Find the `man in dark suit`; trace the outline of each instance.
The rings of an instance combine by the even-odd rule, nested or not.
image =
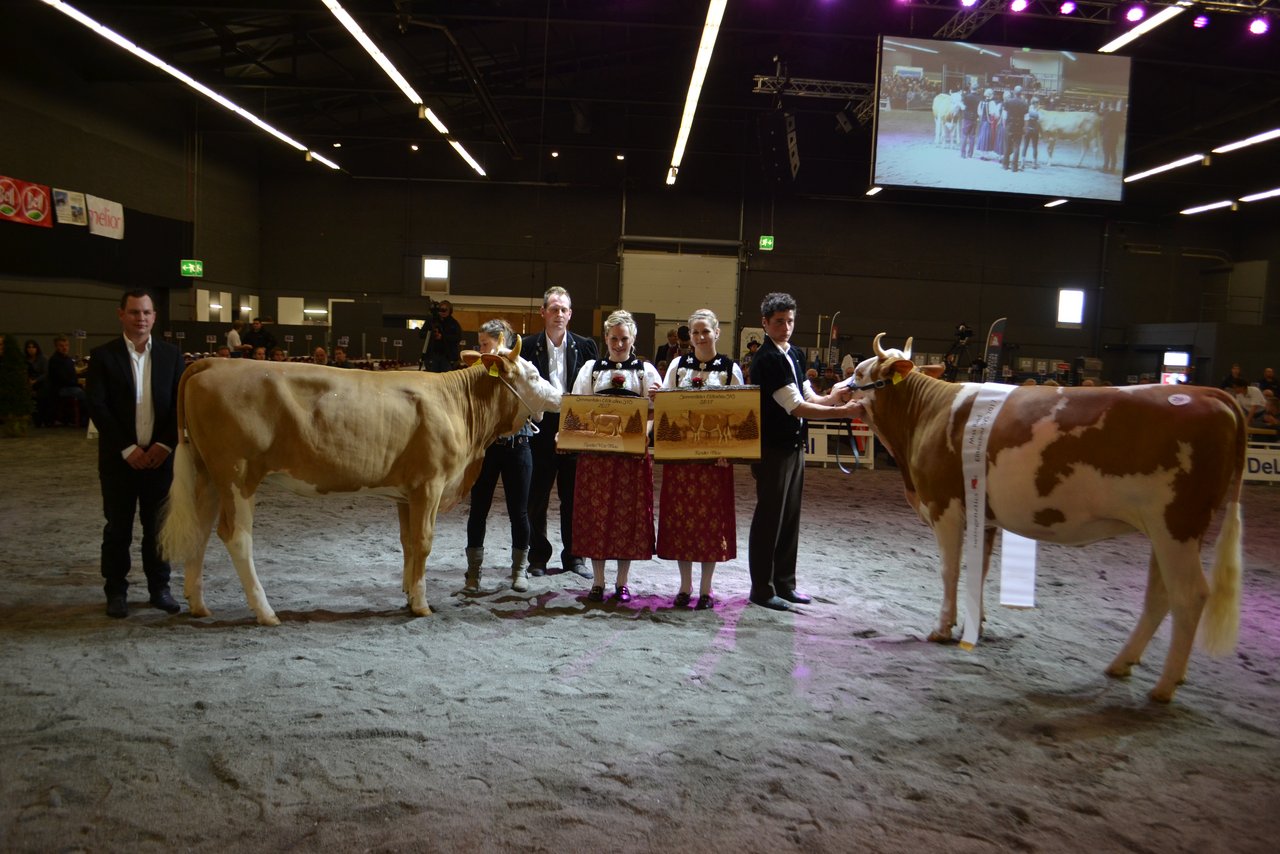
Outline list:
[[[92,350],[87,381],[87,392],[91,417],[99,432],[99,471],[105,519],[101,557],[108,616],[118,618],[128,616],[127,593],[135,508],[140,512],[142,529],[142,560],[151,604],[171,614],[181,610],[170,591],[170,565],[158,556],[159,508],[167,495],[173,476],[172,452],[178,441],[176,409],[179,380],[184,364],[178,348],[151,336],[156,317],[153,299],[147,291],[132,290],[123,294],[118,315],[124,335]]]
[[[538,426],[540,432],[529,440],[533,464],[528,507],[531,535],[529,558],[529,575],[543,576],[554,552],[547,535],[548,513],[552,486],[556,484],[560,503],[562,568],[586,578],[594,577],[583,558],[574,556],[572,545],[573,494],[577,456],[572,454],[556,454],[555,436],[559,426],[559,414],[547,412]],[[595,340],[567,331],[572,312],[571,300],[565,288],[554,286],[546,291],[540,313],[544,321],[544,331],[528,337],[522,344],[521,355],[535,364],[540,374],[564,393],[570,390],[582,366],[599,358]]]

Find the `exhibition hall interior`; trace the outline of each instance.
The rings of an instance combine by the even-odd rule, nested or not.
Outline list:
[[[80,334],[87,349],[112,331],[100,299],[123,284],[165,290],[161,325],[196,351],[235,320],[261,315],[287,327],[294,344],[345,341],[366,356],[410,360],[431,302],[448,296],[466,328],[496,313],[533,332],[542,291],[558,283],[576,296],[575,331],[598,336],[601,313],[620,305],[642,316],[641,351],[648,351],[704,297],[729,321],[735,350],[751,336],[760,295],[786,289],[799,297],[798,339],[826,344],[827,319],[840,311],[839,349],[861,355],[879,331],[931,355],[946,353],[961,322],[982,332],[1005,316],[1011,370],[1090,358],[1113,382],[1159,373],[1164,350],[1188,351],[1195,381],[1210,381],[1238,360],[1255,376],[1266,361],[1264,327],[1280,318],[1276,244],[1279,187],[1280,13],[1270,0],[1176,3],[921,0],[688,3],[642,2],[466,2],[261,0],[246,4],[17,0],[0,10],[6,32],[21,33],[0,62],[3,172],[8,178],[116,202],[128,223],[119,241],[70,225],[0,228],[0,278],[15,335]],[[983,116],[1017,89],[1034,117],[1010,169],[979,119],[966,140],[964,94],[973,89]],[[1077,323],[1057,322],[1060,290],[1083,292]],[[445,279],[423,278],[426,260],[447,260]],[[201,261],[198,278],[179,269],[184,260]]]

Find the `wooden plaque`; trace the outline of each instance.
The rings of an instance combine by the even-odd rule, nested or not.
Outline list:
[[[642,456],[648,453],[647,423],[649,414],[649,401],[645,398],[614,395],[584,395],[566,394],[562,396],[557,451],[569,452],[609,453]]]
[[[656,461],[687,461],[725,459],[755,461],[760,459],[760,393],[758,385],[699,390],[663,390],[656,393],[654,409],[654,455]]]

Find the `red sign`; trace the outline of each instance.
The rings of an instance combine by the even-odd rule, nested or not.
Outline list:
[[[44,185],[36,184],[5,176],[0,176],[0,219],[44,227],[53,227],[50,187]]]

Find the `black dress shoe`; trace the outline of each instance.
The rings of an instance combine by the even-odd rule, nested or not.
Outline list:
[[[531,564],[528,568],[528,575],[532,577],[543,577],[546,573],[546,566],[544,565]]]
[[[589,579],[595,577],[592,569],[588,567],[585,558],[574,558],[571,564],[571,571],[580,577]]]
[[[750,599],[753,604],[774,610],[783,611],[789,611],[792,605],[786,600],[776,595],[766,599],[758,599],[754,598]]]
[[[808,604],[812,602],[812,597],[806,594],[792,590],[777,593],[779,597],[791,603],[800,604]]]
[[[113,618],[124,618],[128,616],[128,610],[127,597],[121,594],[107,596],[106,615]]]
[[[679,591],[673,601],[673,607],[685,608],[689,606],[691,599],[691,592]]]
[[[180,612],[181,608],[180,604],[175,600],[170,591],[166,590],[151,596],[150,602],[153,606],[170,614],[175,614]]]
[[[592,587],[587,596],[587,600],[593,602],[604,602],[604,587],[600,585],[597,585]]]

